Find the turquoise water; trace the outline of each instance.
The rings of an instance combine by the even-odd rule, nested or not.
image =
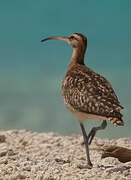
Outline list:
[[[61,83],[71,56],[72,50],[68,44],[60,41],[51,41],[42,44],[40,40],[45,37],[59,35],[67,36],[74,32],[84,33],[88,38],[88,48],[85,59],[86,65],[106,77],[111,83],[121,103],[126,108],[123,111],[125,126],[118,128],[109,123],[107,130],[99,132],[97,135],[101,137],[115,138],[127,136],[131,136],[130,127],[131,129],[131,94],[130,96],[131,88],[131,21],[130,22],[131,13],[130,9],[131,5],[131,0],[124,1],[120,0],[112,1],[96,0],[92,1],[82,0],[63,1],[57,0],[53,1],[49,0],[39,1],[24,0],[20,1],[16,0],[12,1],[7,0],[0,3],[0,47],[1,51],[0,56],[0,130],[11,129],[28,129],[43,132],[55,131],[65,135],[76,133],[80,133],[80,128],[78,123],[64,105],[61,95]],[[101,122],[94,122],[90,121],[85,124],[88,132],[93,125],[97,126]]]

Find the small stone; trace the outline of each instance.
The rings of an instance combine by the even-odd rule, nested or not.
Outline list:
[[[125,177],[130,180],[131,178],[131,174],[127,176]]]
[[[18,179],[25,179],[27,177],[23,174],[18,174]]]
[[[31,171],[31,167],[30,166],[26,166],[24,169],[24,170],[29,171]]]
[[[11,156],[15,155],[14,151],[11,149],[8,150],[8,155]]]
[[[8,163],[8,159],[5,157],[1,157],[0,160],[0,164],[7,164]]]
[[[6,138],[5,135],[1,134],[0,135],[0,143],[1,143],[5,142]]]
[[[9,180],[16,180],[21,179],[25,179],[27,177],[23,174],[19,174],[17,173],[15,174],[10,176]]]
[[[3,149],[0,149],[0,157],[5,156],[8,152],[7,148],[4,147]]]
[[[37,175],[36,180],[43,180],[43,175],[41,174],[39,175]]]

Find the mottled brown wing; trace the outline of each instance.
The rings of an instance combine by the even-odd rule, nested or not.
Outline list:
[[[120,111],[123,107],[121,106],[115,93],[109,82],[103,77],[93,71],[85,66],[76,66],[78,67],[73,69],[69,72],[67,72],[67,74],[64,79],[62,89],[63,87],[63,92],[64,100],[67,106],[69,106],[68,105],[72,107],[76,110],[82,112],[90,113],[103,116],[110,117],[120,117],[121,119],[122,115],[121,116]]]

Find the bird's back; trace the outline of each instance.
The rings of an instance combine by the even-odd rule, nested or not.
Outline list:
[[[89,114],[102,117],[108,119],[115,125],[124,125],[123,121],[122,120],[122,115],[120,112],[121,108],[122,110],[123,108],[120,104],[116,95],[112,87],[108,81],[103,77],[84,65],[76,64],[74,64],[67,72],[62,84],[62,92],[64,99],[64,101],[66,105],[69,109],[71,111]]]

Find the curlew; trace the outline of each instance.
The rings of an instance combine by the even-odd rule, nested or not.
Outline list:
[[[124,124],[120,110],[123,109],[110,83],[102,76],[95,72],[84,64],[84,58],[87,46],[87,38],[83,35],[78,33],[74,33],[68,37],[61,37],[59,36],[55,37],[51,37],[41,40],[42,42],[53,39],[56,39],[65,41],[71,45],[73,49],[72,57],[68,66],[67,72],[62,83],[62,93],[65,105],[71,111],[73,116],[77,119],[80,125],[82,131],[85,147],[86,148],[87,162],[89,167],[92,167],[92,165],[89,154],[89,147],[88,147],[91,143],[95,135],[98,130],[102,130],[106,128],[107,124],[106,120],[108,120],[116,126],[123,126]],[[102,120],[101,126],[97,127],[93,127],[87,137],[86,131],[84,127],[84,120]]]

